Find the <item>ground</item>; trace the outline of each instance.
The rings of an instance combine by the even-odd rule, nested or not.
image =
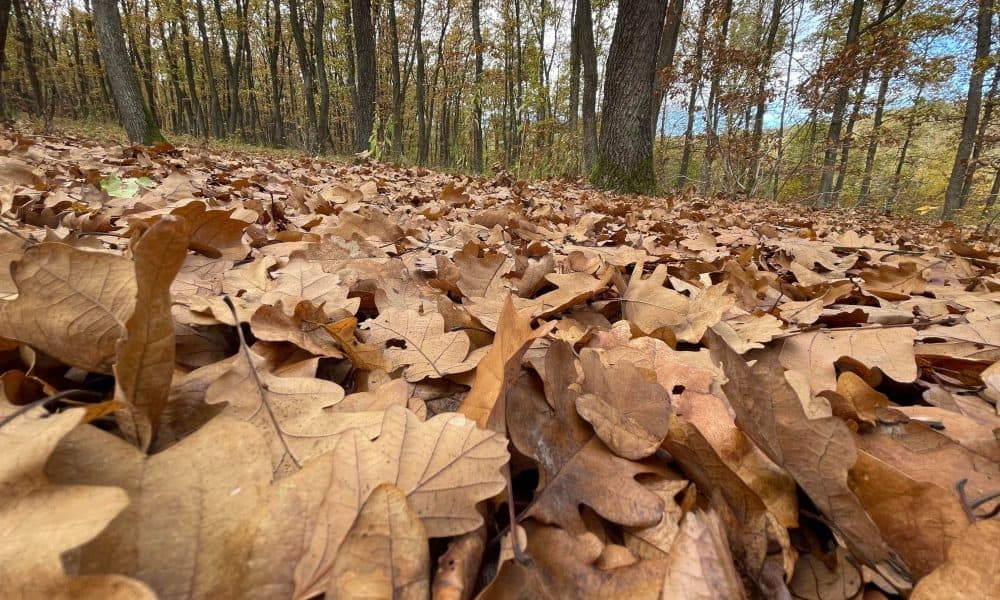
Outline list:
[[[303,597],[354,590],[479,593],[484,597],[733,597],[789,591],[803,598],[855,598],[862,589],[923,597],[986,597],[1000,586],[998,504],[1000,365],[999,248],[991,232],[763,201],[614,195],[577,181],[520,181],[501,171],[481,179],[360,160],[351,165],[288,154],[239,152],[212,146],[121,146],[64,133],[47,136],[0,131],[0,338],[4,397],[0,410],[0,530],[21,532],[0,542],[0,555],[41,567],[4,573],[0,582],[41,595],[84,588],[138,596],[273,593],[272,597]],[[57,556],[79,546],[79,560],[61,569]],[[33,521],[78,534],[48,537]],[[509,515],[518,520],[513,548]]]

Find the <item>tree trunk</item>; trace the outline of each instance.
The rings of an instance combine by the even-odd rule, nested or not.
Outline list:
[[[897,162],[894,173],[890,197],[886,201],[883,209],[886,214],[890,213],[901,190],[902,174],[905,164],[909,147],[915,130],[917,125],[917,112],[915,109],[920,106],[924,92],[925,82],[921,80],[916,93],[913,104],[914,110],[912,110],[907,122],[906,131],[903,142],[897,158]]]
[[[473,124],[472,128],[473,142],[473,154],[471,166],[474,173],[481,173],[484,168],[484,150],[482,125],[483,113],[482,103],[483,87],[483,40],[481,31],[480,0],[472,0],[472,20],[475,63],[473,101]]]
[[[974,145],[963,182],[960,198],[960,207],[965,207],[971,194],[974,178],[985,143],[985,137],[992,118],[1000,75],[1000,68],[994,67],[994,72],[989,90],[985,96],[984,105]]]
[[[357,104],[355,108],[355,150],[361,152],[368,148],[374,121],[374,109],[376,86],[376,72],[375,41],[370,0],[352,0],[352,15],[357,62]]]
[[[416,111],[418,126],[417,162],[421,165],[426,165],[428,161],[429,147],[429,139],[426,115],[426,69],[422,33],[424,0],[415,0],[414,15],[414,43],[416,47]]]
[[[315,16],[313,26],[313,52],[316,68],[320,99],[320,104],[318,116],[316,149],[321,151],[327,148],[330,143],[329,122],[330,93],[325,56],[324,44],[325,8],[325,0],[315,0]]]
[[[580,56],[583,73],[582,114],[583,128],[583,154],[585,171],[589,174],[596,164],[598,144],[596,115],[597,61],[593,32],[591,0],[576,0],[576,14]]]
[[[879,136],[884,117],[884,111],[886,98],[893,71],[893,68],[886,68],[882,75],[876,99],[876,105],[873,117],[872,128],[866,154],[864,170],[858,198],[855,208],[865,206],[870,192],[873,170],[879,142]]]
[[[283,120],[281,112],[281,81],[279,71],[279,58],[281,46],[282,32],[280,5],[282,0],[271,0],[274,9],[273,16],[273,29],[269,30],[270,39],[267,47],[268,61],[268,68],[270,80],[271,108],[271,117],[273,129],[273,143],[280,145],[285,145],[285,133]]]
[[[186,10],[182,0],[177,0],[178,16],[181,28],[182,42],[182,51],[185,68],[186,79],[192,110],[195,116],[195,128],[199,135],[208,136],[203,108],[200,101],[195,81],[194,66],[190,48],[190,34]]]
[[[961,205],[961,191],[969,165],[975,139],[981,105],[985,68],[984,61],[990,55],[991,42],[992,0],[979,0],[975,57],[972,64],[961,134],[945,196],[942,219],[950,219]]]
[[[688,182],[688,174],[693,147],[694,126],[696,115],[697,99],[702,83],[702,74],[704,54],[704,45],[708,20],[712,12],[712,5],[709,0],[705,0],[700,13],[694,51],[694,56],[687,110],[687,121],[681,159],[678,173],[675,183],[675,188],[682,189]]]
[[[401,84],[401,66],[400,62],[398,29],[395,8],[395,0],[386,0],[389,12],[389,29],[391,49],[391,74],[392,96],[392,155],[395,160],[400,160],[403,153],[403,105],[404,99]],[[474,27],[477,27],[478,9],[478,0],[474,0]]]
[[[782,0],[772,0],[772,10],[764,47],[764,54],[757,83],[756,96],[757,103],[755,110],[752,137],[752,155],[750,165],[750,177],[747,188],[750,195],[755,192],[760,174],[761,150],[764,120],[768,97],[767,90],[767,84],[769,80],[774,57],[776,40],[781,20],[782,6]]]
[[[30,82],[36,114],[40,115],[44,113],[45,105],[44,96],[34,57],[32,36],[28,28],[28,23],[21,0],[13,0],[13,8],[23,55],[23,62]]]
[[[711,72],[709,98],[706,107],[706,147],[702,167],[701,195],[705,197],[709,195],[712,185],[712,166],[714,158],[719,146],[719,141],[717,132],[719,120],[720,97],[720,87],[722,72],[719,58],[725,54],[728,43],[728,35],[733,9],[733,0],[725,0],[725,5],[722,9],[720,31],[717,41],[713,45],[713,59]]]
[[[11,0],[0,0],[0,119],[5,119],[7,115],[7,111],[5,103],[5,88],[3,82],[3,75],[5,68],[5,52],[7,35],[9,26],[11,7]]]
[[[839,205],[839,197],[845,181],[850,152],[853,142],[853,132],[863,104],[871,71],[866,69],[862,76],[853,108],[848,118],[846,130],[842,136],[840,158],[831,201],[832,205]]]
[[[580,108],[580,87],[581,65],[577,10],[576,2],[574,2],[571,9],[569,61],[569,87],[568,96],[567,123],[570,130],[575,134],[577,129],[579,108]],[[474,0],[477,4],[480,0]]]
[[[206,72],[206,83],[209,92],[212,127],[215,137],[221,138],[225,135],[227,128],[224,122],[219,95],[216,83],[213,64],[208,37],[203,0],[195,0],[196,8],[197,23],[202,42],[202,56]]]
[[[684,5],[684,0],[669,0],[666,16],[666,21],[661,35],[657,58],[656,71],[656,77],[653,94],[653,105],[651,115],[651,125],[655,133],[657,123],[666,89],[670,82],[670,76],[681,30]]]
[[[129,61],[116,0],[94,0],[93,6],[95,23],[100,51],[110,80],[120,119],[130,141],[134,143],[149,145],[163,140],[158,127],[143,102],[138,79]]]
[[[303,20],[299,12],[298,0],[288,0],[289,19],[293,34],[299,66],[303,81],[303,91],[305,107],[305,127],[303,128],[305,136],[304,145],[307,150],[311,152],[315,151],[317,141],[314,72],[313,66],[309,59],[309,55],[305,40]]]
[[[599,186],[627,193],[653,193],[657,187],[652,161],[653,128],[651,118],[657,52],[668,0],[620,0],[614,32],[606,66],[604,100],[602,108],[603,122],[600,135],[597,164],[590,179]]]
[[[821,173],[818,202],[821,207],[829,206],[832,202],[834,195],[834,178],[844,119],[850,95],[850,81],[849,77],[843,77],[843,81],[838,83],[830,122],[827,134],[823,165]],[[852,62],[857,49],[857,43],[864,6],[864,0],[853,0],[851,12],[845,42],[844,58]]]

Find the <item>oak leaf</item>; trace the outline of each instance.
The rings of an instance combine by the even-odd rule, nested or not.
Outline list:
[[[961,537],[952,543],[948,550],[947,561],[918,583],[911,596],[911,600],[933,600],[941,598],[948,598],[954,600],[977,600],[994,597],[1000,588],[1000,546],[997,542],[1000,537],[1000,520],[991,519],[977,522]]]
[[[671,327],[678,341],[698,343],[708,327],[718,322],[724,313],[734,305],[736,299],[727,293],[727,284],[719,284],[710,286],[691,298],[673,290],[662,287],[667,275],[667,265],[658,265],[648,279],[641,279],[642,263],[637,263],[623,297],[623,316],[646,333],[650,333],[662,327]]]
[[[440,378],[449,374],[466,372],[474,369],[479,359],[469,356],[470,342],[464,331],[444,332],[444,318],[438,313],[421,314],[414,310],[401,310],[391,308],[379,315],[377,319],[364,322],[361,327],[365,331],[368,343],[382,345],[394,340],[402,342],[404,347],[389,346],[385,351],[385,357],[392,362],[393,368],[405,367],[404,376],[408,382],[416,382],[428,377]]]

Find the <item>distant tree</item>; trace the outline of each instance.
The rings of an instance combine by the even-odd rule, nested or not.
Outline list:
[[[355,107],[355,150],[360,152],[368,148],[374,122],[376,79],[375,35],[372,17],[371,0],[351,0],[357,63],[357,103]]]
[[[942,218],[949,219],[961,205],[962,190],[976,138],[983,93],[983,86],[991,44],[991,25],[993,14],[993,0],[979,0],[976,20],[977,26],[975,54],[971,65],[966,104],[962,124],[961,134],[945,196]]]
[[[116,0],[93,0],[94,19],[101,56],[107,71],[120,120],[130,141],[148,145],[165,140],[142,97],[139,81],[133,69],[125,46],[120,16]]]
[[[11,0],[0,0],[0,118],[6,117],[5,99],[4,88],[2,79],[4,70],[6,42],[9,24],[11,8]]]
[[[604,101],[602,107],[602,121],[597,161],[590,179],[598,186],[627,193],[653,193],[656,188],[656,178],[653,166],[653,132],[651,117],[657,57],[668,0],[620,0],[617,17],[605,71]]]
[[[585,169],[589,172],[593,169],[596,162],[598,141],[597,134],[596,107],[596,94],[598,82],[596,49],[595,48],[590,0],[576,0],[576,13],[575,17],[577,30],[579,51],[583,74],[582,114],[583,126],[583,155]]]

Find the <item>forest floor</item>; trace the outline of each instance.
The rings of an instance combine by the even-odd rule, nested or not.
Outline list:
[[[616,196],[569,181],[519,181],[502,172],[480,179],[368,162],[334,163],[281,153],[247,153],[211,147],[120,146],[69,135],[41,136],[0,130],[0,471],[0,586],[32,596],[90,592],[99,597],[311,597],[319,594],[453,598],[577,597],[678,598],[788,597],[809,598],[990,598],[1000,589],[1000,276],[1000,245],[987,233],[855,212],[821,211],[760,201]]]

